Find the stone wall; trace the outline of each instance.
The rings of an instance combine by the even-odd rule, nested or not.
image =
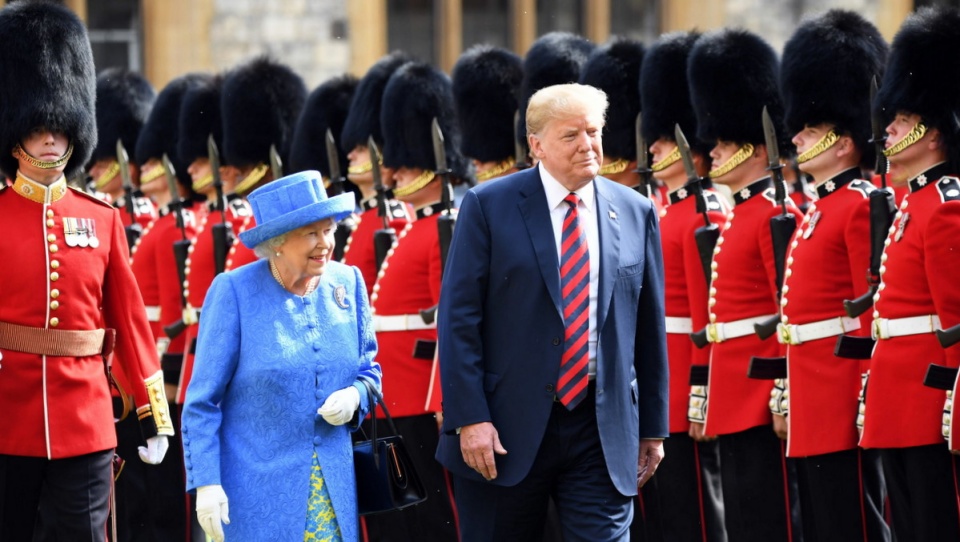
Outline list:
[[[210,30],[210,45],[213,63],[218,70],[228,69],[255,56],[266,53],[288,65],[304,79],[310,89],[330,78],[346,72],[349,67],[350,46],[347,31],[347,0],[291,0],[275,1],[253,0],[216,0]]]
[[[725,26],[746,28],[761,35],[779,52],[786,41],[794,32],[799,22],[809,17],[820,14],[832,8],[842,8],[858,12],[868,20],[877,23],[878,0],[726,0]]]

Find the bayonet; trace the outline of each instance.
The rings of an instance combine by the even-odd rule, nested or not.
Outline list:
[[[227,221],[225,208],[227,204],[223,194],[223,185],[220,173],[220,157],[218,148],[214,138],[211,133],[208,137],[208,159],[213,179],[213,184],[216,190],[217,204],[221,218],[221,222],[212,226],[212,232],[214,244],[214,254],[215,274],[219,274],[225,270],[227,252],[233,243],[233,234],[231,225]]]
[[[273,178],[275,180],[283,177],[282,160],[274,144],[271,144],[269,152],[269,156],[270,166]]]
[[[325,145],[328,163],[330,196],[337,195],[343,193],[344,180],[341,174],[339,159],[339,153],[332,131],[328,128],[325,135]]]
[[[642,113],[638,113],[635,122],[635,138],[637,167],[635,171],[640,177],[641,186],[646,196],[651,200],[653,197],[653,181],[652,170],[649,166],[649,151],[648,146],[642,134]]]
[[[162,164],[166,177],[171,198],[169,207],[175,214],[176,224],[181,233],[181,239],[173,243],[173,249],[179,278],[182,315],[181,319],[169,325],[164,326],[164,331],[168,338],[172,339],[180,335],[188,325],[195,321],[194,311],[189,308],[184,290],[182,286],[186,280],[186,263],[189,253],[190,241],[187,237],[185,229],[186,225],[183,213],[183,201],[180,197],[175,169],[166,153],[162,156]]]
[[[520,115],[519,110],[514,113],[514,136],[515,158],[515,167],[518,171],[532,166],[529,160],[529,152],[526,140],[525,140],[520,137],[519,124],[520,121],[519,116]]]
[[[382,221],[382,228],[374,232],[374,243],[376,264],[378,271],[396,239],[396,233],[390,226],[390,218],[387,206],[387,190],[383,185],[380,166],[381,156],[375,141],[371,135],[368,139],[368,149],[372,166],[372,174],[374,187],[376,191],[378,214]]]
[[[142,233],[142,226],[138,223],[135,208],[135,194],[130,171],[129,157],[121,139],[117,138],[116,149],[117,159],[121,176],[124,193],[124,208],[130,218],[130,225],[125,227],[125,232],[128,243],[128,248],[132,250],[136,243]]]
[[[883,152],[885,144],[887,138],[883,121],[878,111],[875,110],[876,98],[878,91],[878,85],[876,76],[873,76],[871,80],[870,95],[872,136],[870,142],[875,146],[876,158],[874,171],[881,176],[881,188],[886,189],[887,185],[887,179],[888,161]]]

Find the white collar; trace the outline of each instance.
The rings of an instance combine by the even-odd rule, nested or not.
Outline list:
[[[553,210],[560,206],[570,191],[552,176],[540,162],[538,166],[548,205],[548,209]],[[595,191],[594,181],[591,181],[579,189],[574,192],[581,200],[585,209],[589,212],[593,212],[594,207]]]

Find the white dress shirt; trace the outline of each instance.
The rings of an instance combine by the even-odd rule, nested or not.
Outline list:
[[[598,294],[600,258],[600,247],[595,196],[595,185],[591,181],[575,192],[580,199],[578,206],[579,222],[585,233],[588,245],[590,270],[589,277],[589,328],[588,335],[589,367],[588,371],[591,380],[595,378],[597,344],[596,313]],[[564,200],[570,192],[546,170],[542,162],[538,166],[545,193],[552,224],[558,259],[558,269],[561,256],[562,227],[565,216],[570,207]]]

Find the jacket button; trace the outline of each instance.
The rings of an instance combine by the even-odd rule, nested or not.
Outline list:
[[[554,339],[553,337],[552,343],[555,347],[556,346],[560,344],[560,339],[557,337],[555,337]]]
[[[554,385],[550,384],[548,384],[545,386],[545,390],[552,393],[554,390]]]

